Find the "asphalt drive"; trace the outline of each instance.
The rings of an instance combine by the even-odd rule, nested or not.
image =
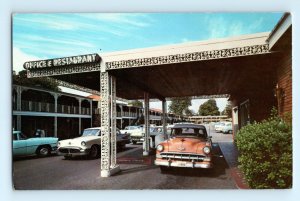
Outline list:
[[[118,163],[122,171],[114,176],[107,178],[100,178],[100,159],[90,160],[82,157],[71,160],[66,160],[61,156],[52,155],[54,156],[44,158],[30,157],[19,159],[13,161],[13,180],[15,189],[30,190],[39,190],[53,189],[57,190],[72,189],[93,189],[97,190],[104,189],[236,189],[235,183],[231,176],[229,168],[217,143],[214,143],[214,169],[208,169],[174,168],[166,173],[162,174],[159,168],[153,164],[155,156],[154,154],[147,157],[142,156],[142,145],[127,145],[126,149],[117,153]],[[217,136],[223,134],[215,134]]]

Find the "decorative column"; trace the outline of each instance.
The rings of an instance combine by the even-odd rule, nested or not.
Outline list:
[[[110,76],[110,113],[111,137],[111,161],[110,168],[112,169],[116,167],[117,166],[116,162],[117,148],[116,129],[116,121],[117,117],[116,106],[116,79],[114,76]]]
[[[101,138],[102,136],[101,145],[101,177],[108,177],[121,170],[116,163],[116,153],[115,147],[110,147],[116,145],[116,126],[115,122],[116,116],[116,110],[115,106],[116,100],[115,96],[116,88],[115,90],[116,85],[116,81],[115,77],[111,78],[107,71],[101,71],[100,78],[100,82],[101,104]],[[112,126],[112,136],[110,133],[110,126]]]
[[[144,117],[145,123],[144,121],[145,129],[145,133],[143,145],[143,156],[148,156],[149,154],[149,134],[150,130],[149,123],[149,93],[144,92]]]
[[[167,131],[166,122],[167,122],[166,119],[166,100],[163,100],[162,103],[162,119],[163,131],[165,139],[169,138],[168,137],[167,135]]]

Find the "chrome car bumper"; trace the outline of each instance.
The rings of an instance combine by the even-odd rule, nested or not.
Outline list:
[[[57,154],[63,156],[79,156],[88,155],[90,151],[90,149],[83,149],[76,147],[64,147],[62,148],[58,148],[57,150]]]
[[[179,167],[196,168],[211,168],[213,167],[211,162],[201,162],[183,161],[165,160],[156,160],[155,159],[154,164],[160,166],[175,167]]]

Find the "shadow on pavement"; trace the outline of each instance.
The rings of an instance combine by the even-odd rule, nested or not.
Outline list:
[[[36,155],[27,156],[17,157],[13,157],[13,161],[17,161],[30,160],[40,159],[43,158],[55,157],[59,156],[55,153],[54,153],[50,155],[45,157],[40,157]]]
[[[141,166],[132,168],[122,169],[120,173],[119,171],[118,175],[117,173],[116,176],[119,175],[124,175],[138,172],[142,171],[151,170],[149,169],[154,169],[158,168],[157,166],[153,165],[149,165],[147,166]]]

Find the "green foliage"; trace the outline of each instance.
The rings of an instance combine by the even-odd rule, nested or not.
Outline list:
[[[242,128],[237,134],[236,141],[239,152],[239,160],[240,166],[250,187],[259,189],[274,188],[291,188],[292,184],[292,126],[291,121],[283,120],[276,115],[275,116],[274,109],[270,118],[261,122],[248,125]],[[287,120],[291,118],[283,118]]]
[[[141,107],[142,108],[143,107],[143,103],[141,101],[135,100],[136,101],[132,101],[128,104],[133,106],[136,107]]]
[[[204,116],[214,115],[218,115],[220,114],[219,109],[217,106],[216,101],[213,99],[209,99],[209,100],[205,102],[201,105],[200,106],[198,112],[199,115]]]
[[[232,106],[230,102],[228,102],[226,106],[222,112],[220,113],[223,115],[225,115],[230,118],[232,117]]]
[[[60,91],[60,90],[57,83],[46,78],[27,78],[27,74],[26,70],[22,70],[24,71],[20,71],[18,75],[14,74],[13,75],[13,84],[15,84],[23,86],[33,87],[37,87],[45,89],[48,89],[52,91]]]
[[[180,98],[172,98],[171,100],[171,104],[169,106],[169,111],[177,115],[188,115],[192,112],[189,110],[189,106],[191,106],[191,98],[187,97],[184,97]]]

